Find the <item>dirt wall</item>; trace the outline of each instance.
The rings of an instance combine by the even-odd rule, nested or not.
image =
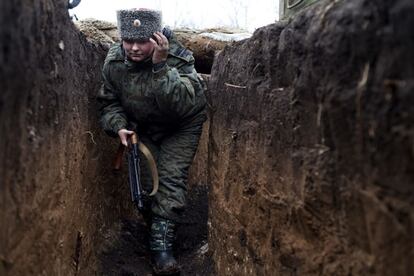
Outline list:
[[[97,108],[95,98],[101,83],[101,69],[109,44],[106,40],[89,41],[72,23],[66,9],[67,1],[51,1],[47,0],[26,2],[18,0],[0,3],[0,83],[1,87],[0,104],[0,275],[110,275],[151,273],[147,255],[145,226],[131,204],[125,169],[119,174],[113,174],[111,163],[117,148],[118,140],[107,137],[99,127],[97,121]],[[203,140],[190,174],[188,203],[189,207],[180,230],[179,243],[180,255],[185,261],[184,271],[189,273],[212,270],[210,259],[205,256],[207,237],[207,197],[206,168],[207,142]]]
[[[210,213],[210,242],[219,275],[411,275],[414,270],[414,153],[413,149],[414,117],[414,51],[414,3],[409,0],[386,1],[351,0],[347,1],[328,1],[300,14],[289,22],[273,24],[257,30],[251,39],[228,46],[215,60],[210,81],[212,113],[209,147]]]
[[[26,1],[16,0],[0,2],[0,82],[1,86],[0,103],[0,183],[1,208],[0,239],[0,275],[94,275],[98,265],[96,256],[105,238],[106,231],[122,217],[130,216],[128,188],[122,177],[113,177],[110,168],[110,161],[116,149],[115,141],[107,138],[97,126],[95,97],[100,85],[100,71],[107,49],[87,42],[70,20],[66,8],[67,1]]]

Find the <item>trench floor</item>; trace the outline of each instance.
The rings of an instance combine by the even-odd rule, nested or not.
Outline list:
[[[120,221],[118,225],[108,233],[105,237],[108,243],[101,252],[98,253],[100,263],[98,275],[111,276],[142,276],[157,275],[152,272],[149,260],[149,252],[147,243],[148,239],[148,232],[146,224],[137,213],[137,219]],[[208,216],[207,203],[207,194],[205,190],[201,189],[196,189],[191,192],[192,196],[189,199],[187,211],[181,224],[178,229],[176,256],[181,264],[181,273],[175,275],[191,276],[198,275],[206,276],[215,275],[213,261],[212,263],[211,253],[208,249],[207,234],[207,220]]]

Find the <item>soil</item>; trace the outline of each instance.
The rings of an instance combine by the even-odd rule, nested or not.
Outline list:
[[[139,216],[132,207],[125,170],[119,174],[112,173],[112,161],[119,142],[107,136],[99,127],[96,95],[101,85],[101,69],[109,46],[107,39],[101,42],[89,40],[77,29],[69,17],[65,1],[41,0],[29,5],[22,0],[0,3],[0,85],[2,89],[0,96],[0,218],[0,275],[93,275],[110,271],[112,275],[126,271],[139,275],[141,265],[149,273],[148,263],[140,257],[145,253]],[[198,176],[206,173],[196,171],[196,167],[205,168],[201,156],[197,166],[192,169],[190,185],[192,191],[190,198],[191,206],[182,227],[179,243],[183,253],[179,255],[185,263],[184,270],[192,275],[211,271],[211,260],[206,252],[207,228],[207,183]],[[105,259],[102,252],[106,252],[113,258]],[[124,262],[125,266],[119,266],[118,262]],[[132,268],[127,267],[129,263],[133,263]]]
[[[115,227],[105,235],[107,244],[103,246],[98,255],[100,262],[100,268],[97,274],[106,276],[129,275],[139,276],[144,275],[153,275],[150,263],[150,259],[147,242],[148,240],[148,230],[147,226],[143,220],[123,220]],[[207,204],[206,192],[205,187],[201,186],[189,192],[192,194],[189,204],[189,207],[184,220],[180,225],[178,229],[178,235],[175,254],[181,265],[181,271],[178,275],[197,275],[204,276],[215,275],[211,254],[208,250],[207,231],[206,225],[207,215],[207,208],[200,208],[200,202]]]
[[[211,114],[209,143],[210,223],[210,242],[218,275],[411,275],[414,270],[414,156],[413,151],[414,115],[414,36],[414,2],[410,0],[385,1],[351,0],[347,1],[324,1],[288,20],[257,29],[251,39],[228,46],[216,57],[212,70],[210,85]]]
[[[183,265],[183,275],[411,275],[414,270],[414,152],[414,62],[414,2],[410,0],[350,0],[346,1],[323,1],[286,22],[280,22],[257,30],[252,38],[223,46],[206,40],[198,45],[207,49],[205,72],[210,72],[209,63],[214,62],[207,92],[210,113],[189,179],[189,205],[179,230],[177,255]],[[80,32],[69,18],[66,1],[38,0],[28,5],[26,0],[0,1],[0,218],[0,275],[150,275],[145,224],[132,206],[125,172],[114,175],[111,163],[119,142],[105,135],[98,125],[96,94],[101,85],[101,69],[107,51],[115,36],[112,32],[104,33],[103,41],[90,39]]]

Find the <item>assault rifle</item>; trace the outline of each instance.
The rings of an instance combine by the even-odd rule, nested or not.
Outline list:
[[[159,182],[158,178],[158,174],[155,161],[150,151],[142,142],[138,140],[138,135],[134,132],[133,134],[128,136],[128,144],[127,151],[128,171],[131,196],[133,202],[139,211],[144,211],[144,198],[147,194],[142,187],[141,184],[140,163],[141,161],[139,157],[138,150],[142,152],[148,161],[152,176],[153,182],[153,189],[149,196],[155,195],[158,190]],[[120,144],[116,157],[114,161],[114,170],[118,171],[120,170],[124,152],[126,148],[123,144]]]

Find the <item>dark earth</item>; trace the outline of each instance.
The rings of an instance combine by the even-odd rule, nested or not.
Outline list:
[[[209,149],[210,217],[210,243],[218,275],[413,275],[414,264],[414,62],[414,2],[410,0],[349,0],[345,1],[323,1],[298,14],[292,19],[267,26],[256,31],[251,39],[228,46],[216,57],[212,70],[210,84],[212,113],[210,123]]]
[[[140,220],[122,220],[119,225],[106,234],[107,239],[109,243],[108,248],[103,248],[99,255],[101,269],[98,275],[106,275],[111,276],[122,275],[127,276],[152,275],[147,243],[148,239],[148,229],[144,221]],[[190,199],[188,211],[185,215],[185,221],[182,222],[178,230],[176,253],[180,262],[182,271],[179,275],[215,275],[211,255],[208,251],[207,232],[207,195],[206,186],[201,185],[190,191],[192,195]],[[201,201],[204,205],[200,206]]]
[[[28,4],[23,1],[0,2],[0,81],[2,92],[0,96],[0,154],[0,200],[1,213],[0,234],[0,275],[147,275],[151,273],[144,239],[146,230],[130,201],[129,190],[125,173],[117,174],[112,173],[112,163],[117,147],[117,141],[106,136],[98,126],[97,117],[96,95],[101,83],[101,69],[108,47],[106,43],[92,43],[75,27],[68,14],[65,1],[54,1],[42,0]],[[190,176],[189,209],[182,223],[178,239],[179,257],[183,264],[183,275],[208,275],[214,270],[207,243],[207,204],[206,161],[194,163]],[[207,142],[202,142],[199,151],[206,152]]]
[[[411,275],[414,270],[414,29],[414,2],[410,0],[323,1],[287,20],[258,29],[250,39],[228,45],[219,53],[215,53],[208,93],[210,114],[189,179],[189,207],[181,225],[177,253],[183,265],[182,275]],[[104,135],[97,122],[96,94],[101,84],[101,69],[109,43],[91,42],[75,27],[68,14],[66,0],[0,1],[0,275],[150,275],[144,224],[130,202],[126,174],[113,174],[111,164],[119,142]]]

